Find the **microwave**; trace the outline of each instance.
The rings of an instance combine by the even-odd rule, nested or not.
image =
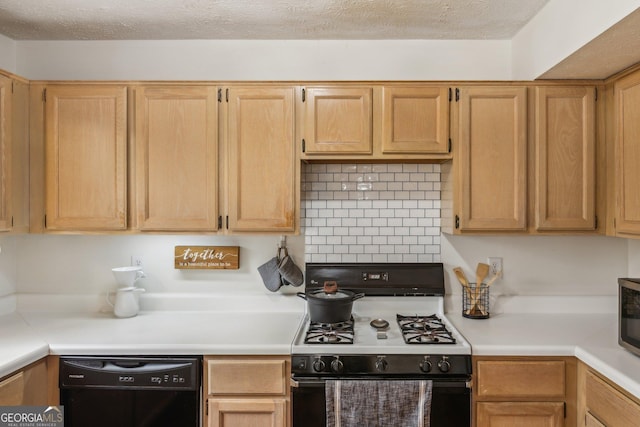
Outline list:
[[[619,287],[618,310],[619,329],[618,340],[620,345],[635,354],[640,356],[640,279],[620,278],[618,280]]]

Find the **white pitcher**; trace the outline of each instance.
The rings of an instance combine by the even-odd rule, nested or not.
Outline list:
[[[138,266],[127,266],[123,267],[113,268],[112,271],[116,280],[116,281],[121,288],[126,288],[134,286],[135,282],[142,278],[146,277],[145,273],[142,271],[142,267]]]
[[[107,300],[114,309],[114,313],[116,317],[124,318],[136,316],[139,310],[139,294],[145,291],[143,288],[131,287],[124,288],[120,288],[116,291],[115,302],[110,301],[112,293],[107,293]]]

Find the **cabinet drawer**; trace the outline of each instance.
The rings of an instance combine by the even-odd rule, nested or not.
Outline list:
[[[483,398],[565,398],[565,361],[491,361],[483,360],[477,362],[477,396]]]
[[[259,359],[253,360],[209,359],[207,363],[208,380],[208,395],[233,395],[237,394],[248,395],[286,395],[286,361],[280,360]]]
[[[628,398],[597,376],[590,372],[587,372],[586,379],[586,405],[589,412],[606,426],[625,427],[637,427],[640,419],[640,405]]]

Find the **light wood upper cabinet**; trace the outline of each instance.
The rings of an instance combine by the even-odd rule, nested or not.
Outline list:
[[[211,86],[151,86],[136,88],[135,123],[136,228],[143,230],[186,231],[212,231],[217,229],[218,217],[218,152],[217,139],[218,103],[216,97],[216,88]]]
[[[299,199],[299,168],[294,148],[295,120],[294,110],[295,88],[288,86],[257,86],[255,87],[232,87],[228,88],[227,136],[228,200],[228,229],[232,232],[263,231],[278,232],[291,232],[296,231]]]
[[[640,235],[640,193],[638,185],[640,179],[640,70],[621,79],[614,84],[615,120],[615,154],[616,220],[616,233],[636,235]]]
[[[51,85],[46,87],[45,114],[45,197],[46,229],[51,230],[122,230],[126,228],[127,140],[127,90],[125,86],[98,85]]]
[[[11,183],[11,162],[12,134],[11,130],[12,118],[11,112],[12,108],[12,79],[0,75],[0,231],[7,231],[11,229],[12,225],[12,219],[11,204],[12,200]]]
[[[384,86],[383,90],[382,154],[410,154],[443,153],[449,152],[449,88],[434,86]]]
[[[517,231],[526,229],[527,159],[527,88],[514,86],[502,87],[463,87],[459,89],[459,121],[457,129],[459,142],[458,163],[458,172],[455,178],[459,199],[459,231]]]
[[[540,231],[559,230],[595,230],[595,196],[596,192],[595,161],[596,136],[595,127],[595,87],[536,87],[535,92],[536,113],[535,170],[535,228]]]
[[[372,128],[373,117],[372,106],[373,87],[340,86],[326,87],[306,86],[304,90],[303,114],[304,126],[304,153],[309,155],[314,154],[371,154],[373,145]]]

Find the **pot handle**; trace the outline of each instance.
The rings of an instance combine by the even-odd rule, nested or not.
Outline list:
[[[305,300],[307,300],[307,298],[306,294],[302,292],[298,292],[297,295],[299,297]]]
[[[363,293],[357,293],[359,294],[354,294],[352,298],[352,300],[356,300],[361,298],[365,296],[365,294]]]

